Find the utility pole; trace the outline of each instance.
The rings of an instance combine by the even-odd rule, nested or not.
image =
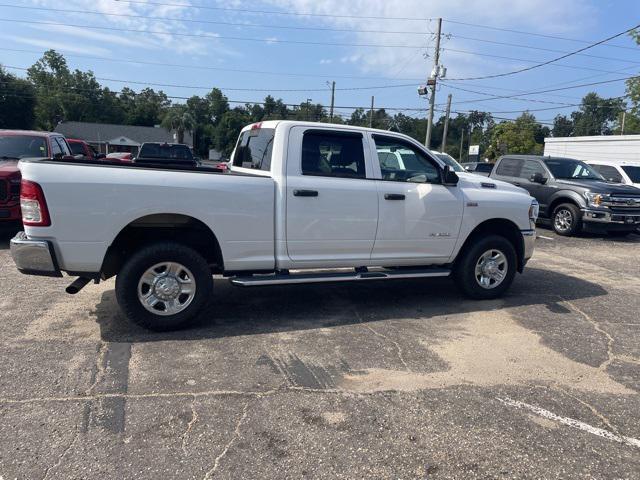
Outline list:
[[[429,150],[430,146],[432,129],[435,103],[435,99],[437,79],[439,74],[440,47],[442,18],[438,18],[437,20],[436,43],[434,61],[434,68],[430,78],[431,93],[426,136],[425,145]]]
[[[369,127],[372,128],[373,126],[374,108],[375,97],[373,95],[371,98],[371,105],[370,116]]]
[[[331,97],[330,116],[329,115],[330,121],[331,124],[333,121],[334,113],[335,93],[336,82],[334,80],[331,85],[331,91],[332,89]]]
[[[464,136],[465,131],[464,126],[461,130],[460,150],[459,157],[459,162],[462,163],[463,159],[463,154]]]
[[[448,97],[445,122],[444,126],[443,137],[442,141],[441,152],[446,153],[446,148],[448,129],[451,107],[452,98],[452,94],[449,94]]]
[[[625,124],[626,118],[626,111],[623,111],[622,117],[621,128],[621,135],[624,135]]]
[[[310,104],[312,100],[308,98],[306,102],[306,120],[309,121],[310,121]]]

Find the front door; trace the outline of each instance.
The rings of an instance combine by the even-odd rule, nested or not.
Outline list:
[[[454,186],[443,186],[441,179],[441,170],[436,161],[412,143],[400,138],[390,136],[372,135],[380,167],[380,179],[378,185],[379,218],[376,239],[371,260],[396,260],[446,259],[452,254],[458,238],[463,212],[463,197],[460,189]]]
[[[295,262],[316,262],[329,266],[365,265],[370,259],[378,223],[378,200],[375,180],[371,180],[371,165],[365,154],[366,139],[360,132],[347,132],[336,129],[312,129],[294,126],[291,130],[288,151],[286,187],[286,242],[289,258]]]

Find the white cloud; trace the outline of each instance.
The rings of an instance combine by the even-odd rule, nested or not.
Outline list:
[[[322,65],[328,65],[333,63],[333,60],[331,59],[322,59],[318,62]]]
[[[544,33],[573,33],[582,36],[581,30],[593,25],[593,9],[588,0],[473,0],[350,0],[264,0],[268,3],[285,11],[326,15],[326,17],[308,17],[309,24],[329,26],[357,30],[383,30],[401,32],[435,30],[435,22],[396,20],[388,20],[393,17],[416,18],[431,18],[440,17],[466,22]],[[393,77],[427,77],[432,62],[420,57],[426,51],[433,52],[433,42],[428,43],[424,36],[409,33],[391,34],[354,32],[354,43],[411,45],[424,46],[416,49],[369,47],[349,47],[350,52],[339,60],[343,63],[356,63],[365,73],[382,72]],[[495,71],[509,66],[513,67],[514,63],[507,60],[494,60],[458,52],[444,52],[444,63],[448,66],[450,76],[477,74],[491,69]],[[452,38],[444,42],[443,48],[472,51],[492,51],[480,43]],[[491,37],[491,32],[445,23],[443,27],[444,32],[452,30],[462,35],[480,38]],[[386,19],[370,19],[346,18],[350,16],[384,17]],[[520,39],[520,43],[536,43],[530,39]],[[530,52],[521,55],[526,58]]]
[[[108,54],[109,50],[99,47],[87,46],[63,42],[46,40],[29,37],[25,37],[2,35],[0,38],[13,41],[18,43],[40,47],[44,49],[54,49],[60,51],[64,51],[79,54],[101,56]]]

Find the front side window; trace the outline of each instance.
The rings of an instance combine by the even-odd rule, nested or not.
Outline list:
[[[82,144],[73,142],[69,144],[71,151],[73,155],[85,155],[85,152]]]
[[[407,142],[391,138],[374,135],[375,142],[383,180],[403,182],[428,183],[441,183],[439,168],[422,152]]]
[[[525,179],[530,180],[532,176],[536,174],[540,174],[544,177],[547,177],[546,171],[542,165],[538,161],[530,160],[526,160],[523,165],[521,170],[520,177]]]
[[[500,162],[496,171],[496,174],[500,176],[515,177],[519,177],[524,163],[522,159],[507,158],[503,158]]]
[[[606,165],[591,165],[591,167],[604,177],[608,181],[618,183],[624,183],[622,175],[615,167]]]
[[[51,138],[50,140],[52,152],[52,157],[55,158],[59,158],[63,156],[63,152],[59,144],[56,140],[55,138]]]
[[[603,178],[600,174],[583,162],[576,160],[558,160],[550,159],[544,162],[556,179],[572,179],[595,180],[603,180]]]
[[[30,157],[40,158],[49,156],[45,137],[35,136],[7,135],[5,136],[0,136],[0,160],[18,160],[24,158],[32,158]]]
[[[357,134],[325,131],[309,131],[304,134],[302,149],[301,167],[303,175],[310,175],[349,178],[366,178],[366,170],[364,152],[361,134]]]
[[[69,148],[65,139],[61,137],[55,137],[54,140],[58,142],[61,151],[64,157],[65,156],[70,156],[71,152]]]

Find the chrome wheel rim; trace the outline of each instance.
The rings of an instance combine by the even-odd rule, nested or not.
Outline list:
[[[562,209],[555,213],[554,224],[557,230],[562,231],[568,231],[571,227],[573,223],[573,214],[567,209]]]
[[[509,265],[506,256],[502,251],[495,249],[491,249],[482,254],[477,261],[475,269],[475,277],[478,284],[485,289],[493,289],[502,284],[506,277]]]
[[[196,291],[196,284],[194,276],[189,269],[177,262],[163,262],[155,265],[146,270],[138,284],[138,298],[145,309],[154,314],[164,316],[169,316],[177,314],[185,310],[193,301]]]

